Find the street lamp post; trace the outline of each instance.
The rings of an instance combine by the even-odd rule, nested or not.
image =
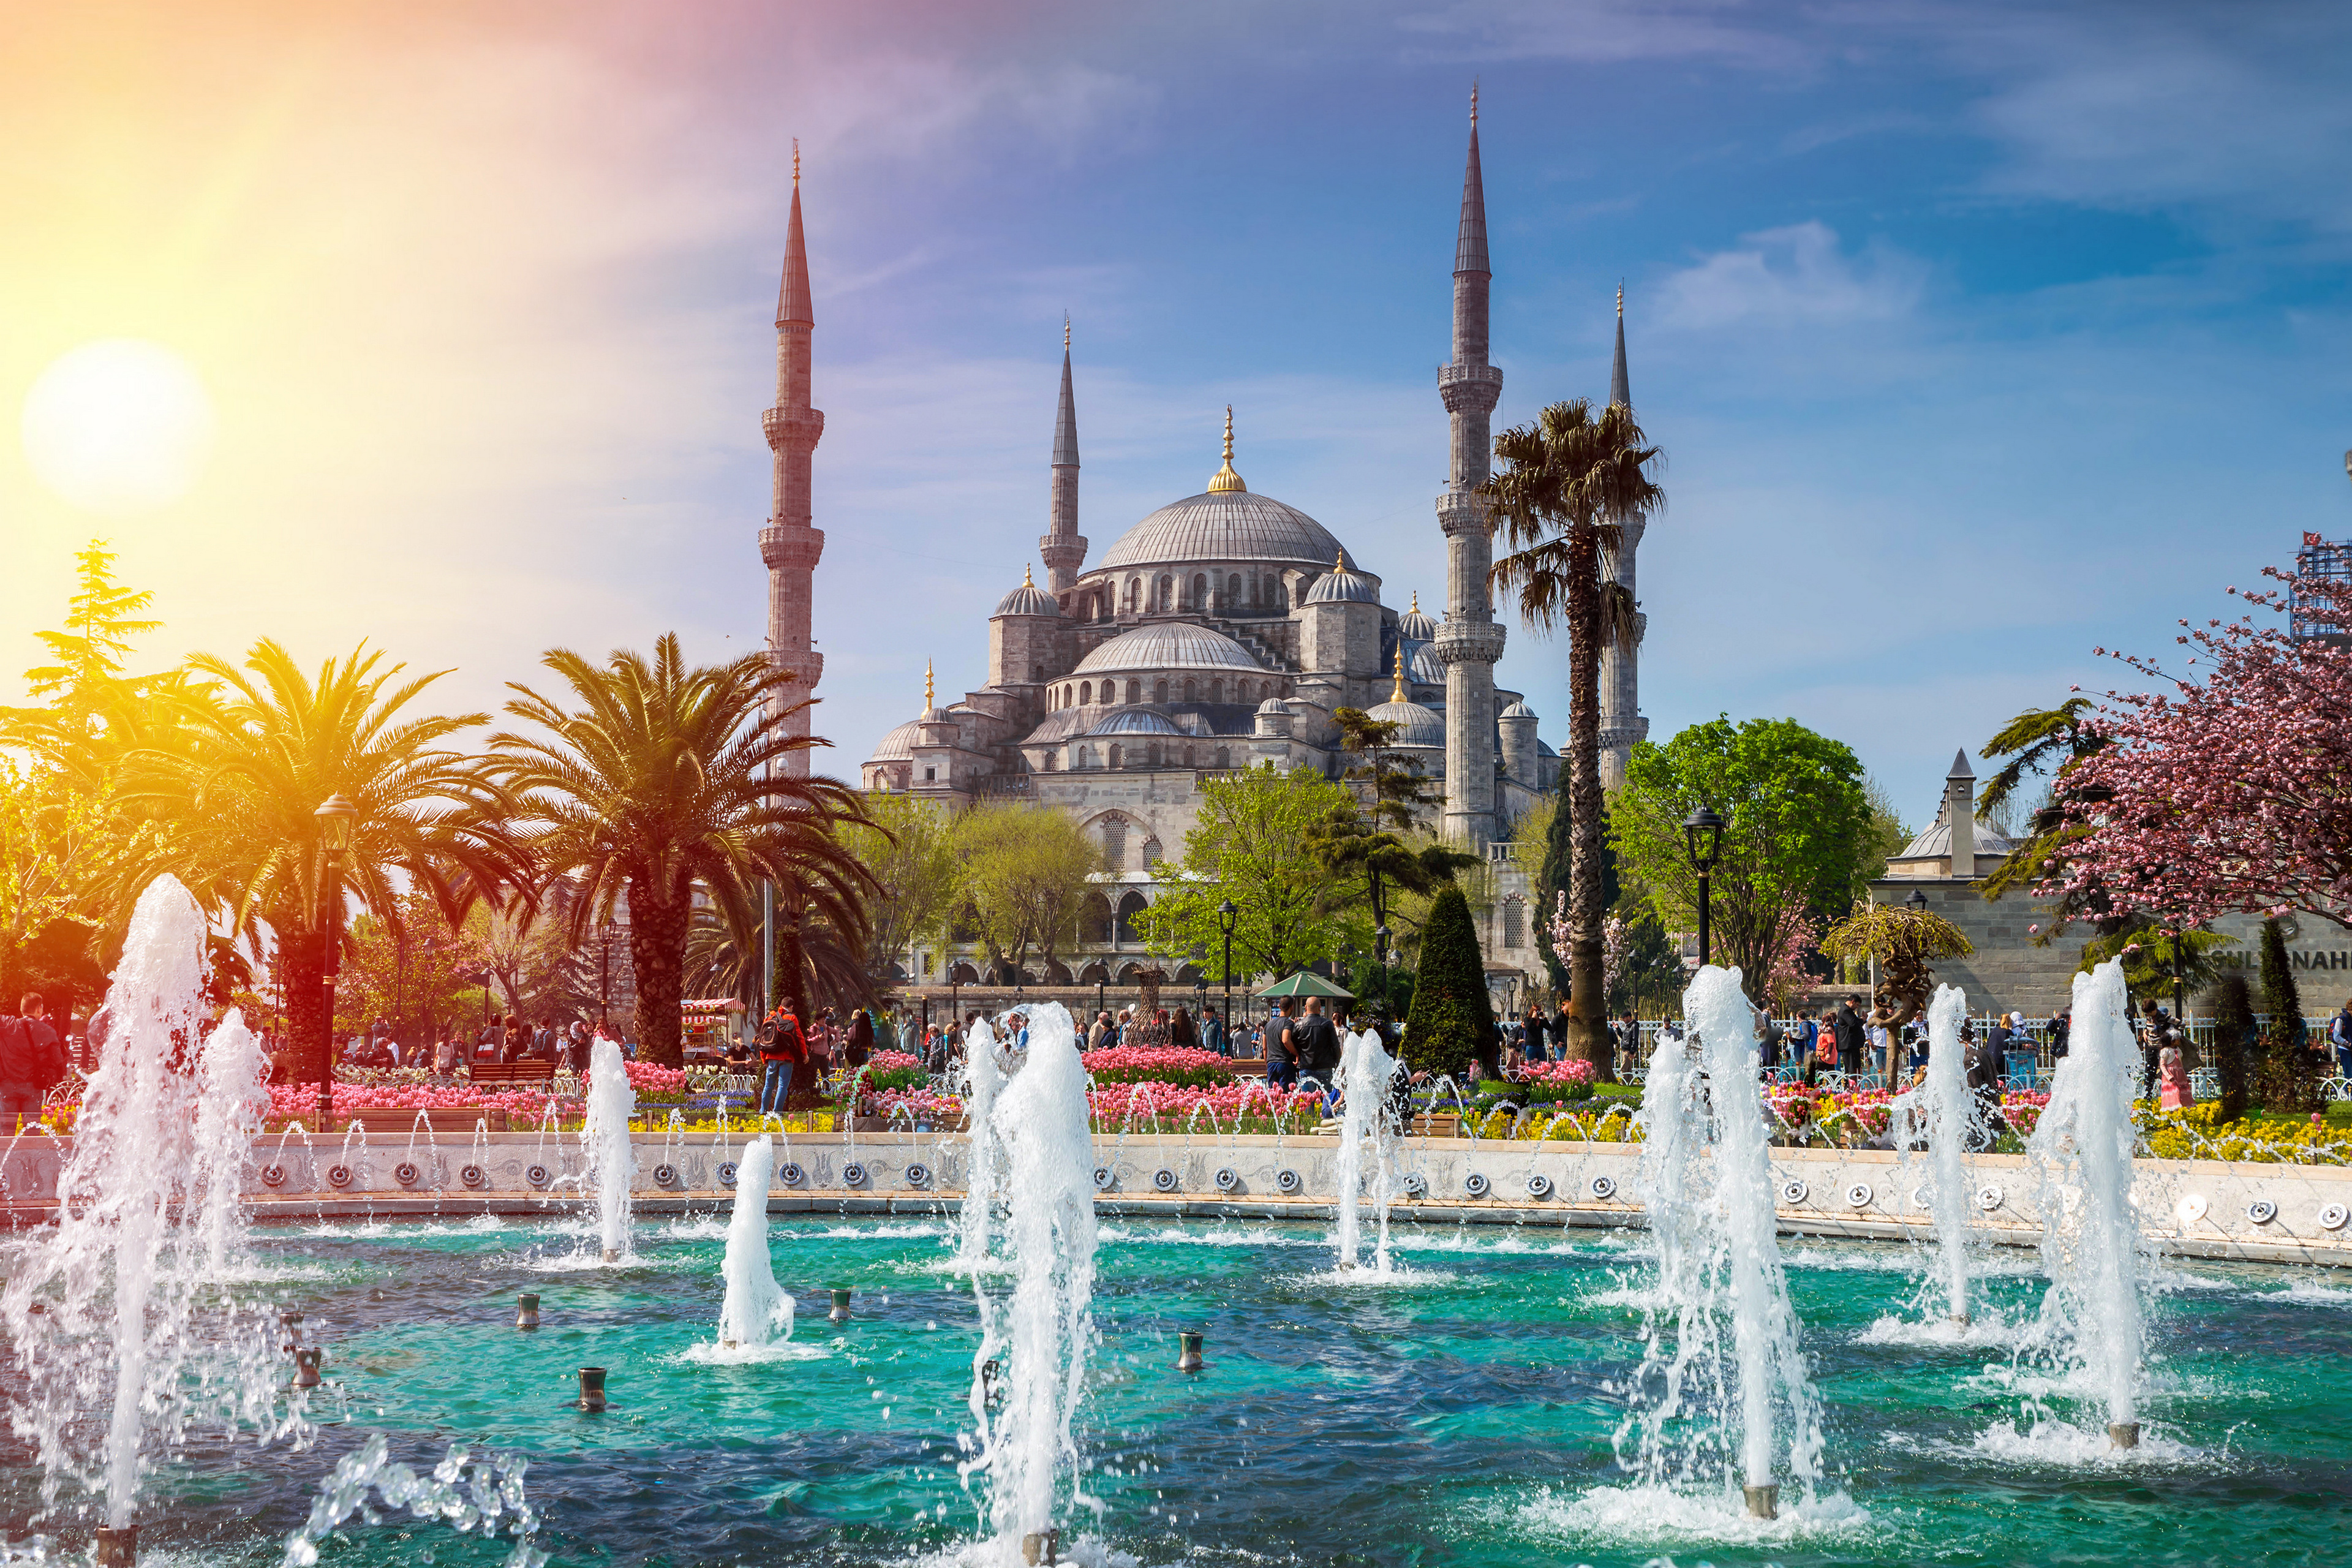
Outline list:
[[[320,888],[320,904],[316,923],[321,946],[321,1042],[319,1065],[318,1100],[321,1132],[332,1129],[332,1080],[335,986],[339,973],[343,901],[341,878],[344,861],[350,851],[357,807],[339,792],[317,808],[314,816],[320,825],[323,852]]]
[[[1239,912],[1237,907],[1229,898],[1218,906],[1217,917],[1223,938],[1223,1028],[1230,1047],[1234,1023],[1233,1013],[1231,952],[1233,935]]]
[[[1710,806],[1701,805],[1685,822],[1687,858],[1698,878],[1698,922],[1699,963],[1703,968],[1711,962],[1709,877],[1719,858],[1721,837],[1727,823]]]

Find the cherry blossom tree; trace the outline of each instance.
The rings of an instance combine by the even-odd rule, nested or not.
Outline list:
[[[2057,788],[2075,837],[2055,858],[2039,891],[2070,898],[2095,890],[2113,912],[2147,911],[2171,926],[2191,926],[2229,911],[2281,914],[2298,909],[2352,930],[2352,647],[2315,637],[2297,638],[2271,619],[2294,608],[2303,619],[2352,628],[2352,587],[2270,568],[2263,574],[2280,587],[2228,591],[2246,606],[2235,621],[2179,622],[2183,664],[2175,674],[2150,658],[2098,649],[2154,683],[2149,691],[2105,691],[2094,722],[2108,742],[2065,772]]]

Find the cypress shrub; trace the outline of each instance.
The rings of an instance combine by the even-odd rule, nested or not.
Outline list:
[[[1495,1025],[1476,932],[1465,895],[1458,887],[1448,886],[1438,894],[1422,934],[1420,957],[1402,1047],[1406,1061],[1414,1070],[1453,1077],[1461,1083],[1470,1059],[1493,1043]]]
[[[2250,989],[2243,975],[2233,973],[2224,977],[2216,989],[2214,1006],[2214,1050],[2221,1088],[2219,1118],[2225,1122],[2235,1122],[2244,1116],[2248,1102],[2249,1046],[2257,1032]]]
[[[2305,1046],[2302,1005],[2280,922],[2269,918],[2263,923],[2261,966],[2263,1006],[2271,1021],[2257,1087],[2265,1108],[2276,1111],[2300,1113],[2317,1107],[2318,1098]]]

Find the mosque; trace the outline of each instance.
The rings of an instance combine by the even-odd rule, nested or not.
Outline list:
[[[997,797],[1043,802],[1076,816],[1103,847],[1110,868],[1081,926],[1079,952],[1032,984],[1117,983],[1145,963],[1137,919],[1159,889],[1150,867],[1181,852],[1206,781],[1232,769],[1266,765],[1342,777],[1358,761],[1341,749],[1335,710],[1352,706],[1396,725],[1394,750],[1443,792],[1428,826],[1493,862],[1495,896],[1485,912],[1485,948],[1500,1001],[1542,980],[1531,929],[1530,877],[1507,854],[1513,823],[1557,782],[1559,761],[1522,694],[1496,688],[1492,672],[1506,640],[1486,589],[1492,529],[1476,489],[1490,477],[1491,422],[1503,375],[1488,357],[1489,261],[1475,98],[1453,277],[1453,355],[1437,378],[1450,428],[1450,476],[1435,509],[1445,555],[1444,603],[1431,615],[1413,592],[1400,611],[1377,574],[1307,510],[1251,489],[1235,465],[1232,410],[1226,411],[1223,460],[1200,493],[1171,501],[1132,524],[1091,563],[1079,526],[1079,458],[1076,394],[1067,329],[1051,458],[1049,524],[1038,545],[1045,582],[1027,570],[992,614],[985,681],[942,703],[928,670],[923,710],[888,732],[860,769],[866,791],[911,794],[958,809]],[[809,297],[796,174],[780,329],[779,403],[765,417],[776,465],[776,510],[761,538],[771,577],[771,654],[813,686],[821,668],[807,639],[811,576],[824,537],[809,525],[808,464],[824,416],[808,405]],[[1635,647],[1612,655],[1601,676],[1604,775],[1613,784],[1646,724],[1638,715]],[[978,979],[961,954],[916,952],[908,980]],[[1627,402],[1622,298],[1612,397]],[[1638,537],[1626,540],[1610,570],[1630,587]]]

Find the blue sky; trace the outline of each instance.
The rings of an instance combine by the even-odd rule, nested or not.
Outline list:
[[[2094,646],[2161,649],[2175,617],[2224,613],[2223,588],[2288,557],[2304,529],[2351,536],[2352,11],[2339,5],[1354,5],[953,6],[217,8],[199,25],[158,10],[150,49],[176,63],[109,132],[116,155],[74,198],[117,226],[180,237],[218,276],[268,277],[268,325],[206,338],[195,302],[77,300],[0,353],[0,402],[80,335],[174,336],[224,401],[213,469],[177,509],[93,521],[36,491],[13,450],[0,471],[12,624],[52,623],[71,543],[104,531],[162,601],[170,652],[276,635],[314,658],[365,636],[419,665],[453,666],[444,701],[490,705],[554,643],[596,651],[677,628],[705,657],[758,645],[775,295],[793,137],[802,138],[818,328],[821,730],[844,773],[918,705],[927,656],[951,693],[983,679],[987,616],[1043,531],[1062,312],[1075,319],[1086,531],[1097,553],[1150,509],[1203,487],[1228,402],[1248,483],[1316,515],[1403,600],[1439,596],[1444,422],[1438,402],[1469,81],[1480,79],[1504,421],[1605,386],[1612,291],[1624,282],[1636,409],[1668,456],[1669,508],[1643,547],[1643,702],[1656,737],[1713,714],[1791,716],[1853,744],[1916,826],[1932,812],[1946,765],[2020,709],[2113,679]],[[39,174],[77,78],[51,70],[43,100],[0,110],[0,191]],[[1564,648],[1516,628],[1498,677],[1562,730]],[[41,264],[20,222],[0,247],[0,286],[39,301]],[[110,35],[58,20],[36,41],[58,61],[98,60]]]

